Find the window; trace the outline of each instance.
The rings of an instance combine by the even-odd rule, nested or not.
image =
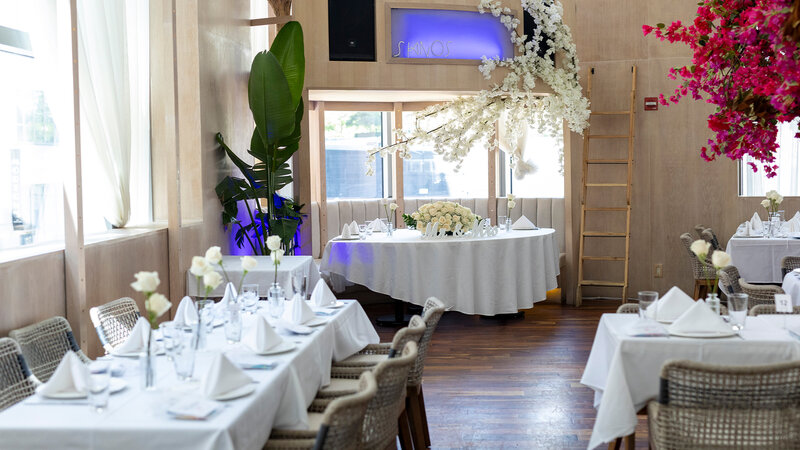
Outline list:
[[[563,145],[558,139],[551,136],[541,134],[534,128],[529,128],[524,154],[527,161],[536,166],[536,171],[527,175],[521,179],[515,178],[514,172],[510,167],[509,155],[500,153],[504,159],[505,167],[509,168],[506,172],[505,193],[511,193],[519,197],[538,198],[564,198],[564,178],[561,157],[561,149]]]
[[[798,127],[798,119],[790,123],[779,123],[777,139],[779,146],[776,156],[776,162],[779,167],[777,175],[771,179],[766,177],[763,169],[759,168],[759,172],[753,172],[749,166],[749,162],[759,163],[752,158],[748,157],[739,162],[740,188],[739,196],[754,196],[759,197],[764,196],[768,190],[776,190],[783,196],[800,196],[800,155],[800,139],[795,137]]]
[[[417,197],[452,198],[488,198],[488,173],[487,168],[488,160],[487,149],[480,145],[471,150],[458,171],[455,163],[446,161],[442,156],[435,153],[433,149],[433,144],[427,143],[411,146],[411,159],[403,160],[403,172],[404,196],[411,198]],[[415,125],[415,112],[403,112],[403,129],[412,129]],[[424,124],[425,127],[435,125]]]
[[[51,242],[63,241],[64,225],[62,175],[64,158],[71,157],[73,150],[72,143],[62,138],[60,131],[73,124],[60,121],[58,112],[71,107],[58,92],[57,66],[58,60],[56,37],[56,1],[49,0],[44,9],[39,2],[0,2],[0,83],[0,181],[0,250]]]
[[[383,158],[377,157],[374,175],[366,175],[366,157],[369,150],[379,148],[387,142],[389,114],[380,112],[325,111],[326,194],[328,199],[351,198],[384,198],[384,175],[385,171]]]

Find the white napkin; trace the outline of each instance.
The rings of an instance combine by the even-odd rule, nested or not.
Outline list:
[[[197,308],[193,301],[189,296],[185,296],[179,304],[173,322],[179,325],[189,325],[198,323],[198,313]]]
[[[349,230],[351,235],[356,236],[359,234],[359,229],[358,224],[356,221],[352,221],[349,225]]]
[[[752,233],[752,226],[750,222],[751,221],[746,221],[745,224],[744,236],[748,236],[749,237]]]
[[[205,379],[203,390],[206,397],[213,399],[222,396],[253,382],[253,380],[240,369],[236,366],[222,353],[218,353],[214,359]]]
[[[303,324],[315,319],[315,314],[308,304],[297,295],[291,301],[291,303],[285,310],[282,317],[285,320],[293,324]]]
[[[311,300],[315,307],[325,307],[334,304],[337,300],[335,296],[328,286],[324,281],[320,279],[313,290],[311,296]]]
[[[149,322],[141,316],[137,321],[128,338],[112,352],[120,355],[121,354],[139,353],[145,350],[148,342],[150,327]]]
[[[761,233],[763,229],[763,224],[757,212],[756,213],[755,212],[750,220],[750,224],[753,232],[757,233]]]
[[[39,389],[39,393],[44,396],[71,394],[86,394],[88,391],[88,386],[90,374],[88,368],[73,351],[68,351],[64,356],[54,372],[48,382]]]
[[[260,314],[256,314],[256,325],[255,329],[246,335],[244,339],[244,343],[256,352],[266,352],[283,343],[282,339],[273,329],[265,317]]]
[[[379,219],[376,219],[371,222],[370,221],[369,228],[374,232],[387,232],[386,227],[383,222]]]
[[[222,305],[227,305],[230,301],[235,301],[238,297],[237,291],[232,282],[228,282],[225,288],[225,291],[221,302],[219,303]]]
[[[694,305],[694,300],[675,285],[665,295],[658,300],[655,305],[651,305],[647,310],[648,317],[653,318],[655,311],[654,306],[657,306],[657,319],[660,321],[674,321]]]
[[[795,233],[800,232],[800,211],[794,215],[795,216],[786,222],[782,227],[784,232]]]
[[[512,230],[533,230],[536,228],[533,222],[530,221],[526,216],[522,215],[512,226]]]
[[[708,305],[703,301],[696,301],[688,310],[674,321],[668,328],[669,332],[686,333],[700,333],[731,332],[731,326],[724,321],[721,316],[712,311]]]
[[[349,225],[345,224],[343,227],[341,234],[341,238],[344,239],[349,239],[351,238],[351,234]]]

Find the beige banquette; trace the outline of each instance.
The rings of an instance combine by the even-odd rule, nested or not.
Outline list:
[[[344,224],[354,220],[359,223],[385,216],[382,199],[363,199],[361,200],[336,200],[327,202],[327,235],[323,237],[320,222],[320,208],[318,202],[313,202],[311,206],[312,232],[312,249],[314,258],[320,258],[329,239],[338,236]],[[560,251],[560,266],[563,270],[566,261],[564,203],[564,198],[516,198],[516,207],[512,209],[511,217],[513,222],[523,214],[540,227],[554,228]],[[404,211],[408,213],[415,211],[423,204],[440,200],[449,200],[470,208],[473,212],[483,217],[488,217],[488,198],[418,199],[406,199],[404,201]],[[507,198],[497,198],[497,216],[507,215]],[[495,224],[497,217],[490,217]]]

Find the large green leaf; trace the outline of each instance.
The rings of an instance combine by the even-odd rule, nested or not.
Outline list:
[[[305,65],[303,33],[301,25],[296,21],[291,21],[283,25],[275,38],[270,48],[270,52],[274,54],[281,66],[288,83],[292,98],[293,104],[296,108],[303,90]]]
[[[249,105],[259,134],[266,148],[293,133],[295,126],[295,105],[287,81],[280,64],[273,54],[268,51],[258,53],[253,61],[248,86]]]
[[[251,184],[255,187],[260,187],[254,184],[255,178],[252,167],[241,159],[227,146],[221,133],[217,133],[216,138],[217,141],[224,150],[229,157]]]
[[[301,97],[301,100],[295,112],[295,128],[291,135],[280,141],[277,148],[270,155],[272,158],[272,167],[274,168],[279,166],[290,159],[295,152],[299,149],[299,142],[301,138],[302,130],[301,124],[304,112],[304,105]]]

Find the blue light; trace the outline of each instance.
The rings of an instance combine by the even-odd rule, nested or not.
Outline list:
[[[469,59],[480,60],[482,56],[506,58],[513,57],[514,50],[508,31],[498,17],[473,11],[440,10],[436,9],[402,9],[392,8],[391,13],[392,58],[420,58]]]

